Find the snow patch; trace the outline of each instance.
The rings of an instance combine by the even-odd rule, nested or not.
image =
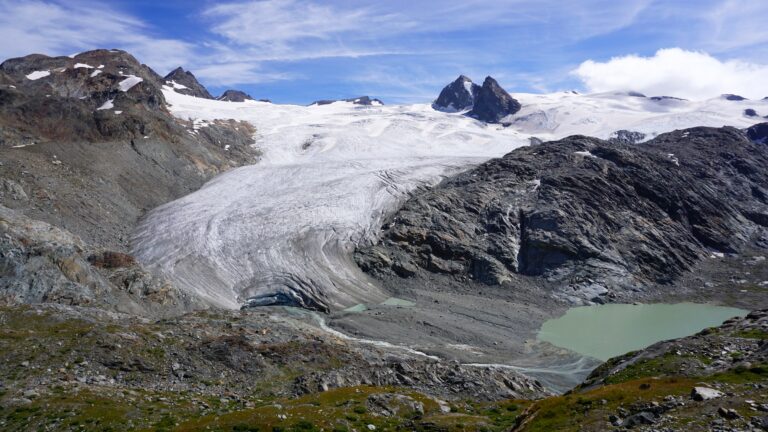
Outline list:
[[[472,94],[472,82],[468,81],[464,81],[463,84],[466,91],[470,96],[471,98]]]
[[[181,84],[177,83],[173,80],[169,80],[171,81],[167,81],[166,84],[169,84],[173,89],[180,90],[188,89],[188,87]]]
[[[129,77],[119,83],[119,87],[120,91],[124,92],[128,91],[136,85],[144,81],[142,78],[132,75],[126,75]]]
[[[106,110],[114,108],[114,103],[113,105],[114,99],[109,99],[111,100],[108,100],[98,108],[97,107],[97,111],[100,110]]]
[[[77,63],[74,65],[74,69],[83,68],[89,69],[93,69],[94,67],[87,64],[81,63]]]
[[[35,71],[25,76],[28,79],[34,81],[51,75],[50,71]]]
[[[91,79],[92,78],[97,76],[102,73],[102,70],[96,69],[98,70],[96,70],[90,74]]]
[[[596,156],[590,152],[588,151],[574,151],[576,152],[572,152],[576,155],[584,157],[590,157],[595,158]]]

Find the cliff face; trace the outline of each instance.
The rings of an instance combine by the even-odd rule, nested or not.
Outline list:
[[[762,168],[768,161],[765,147],[749,141],[742,132],[732,128],[698,128],[661,135],[645,145],[627,146],[579,136],[513,151],[502,158],[487,162],[409,200],[384,228],[379,244],[358,250],[356,258],[363,269],[375,275],[419,278],[431,273],[451,276],[457,282],[472,280],[487,285],[508,285],[515,274],[540,278],[570,287],[575,296],[590,298],[613,291],[625,291],[637,286],[671,282],[710,254],[736,252],[768,224],[768,176]]]

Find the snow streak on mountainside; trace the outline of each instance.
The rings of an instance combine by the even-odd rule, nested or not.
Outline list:
[[[362,275],[350,257],[356,243],[373,240],[383,219],[418,186],[436,183],[444,176],[527,144],[532,136],[546,140],[577,134],[608,138],[619,129],[642,132],[648,136],[680,128],[730,125],[743,128],[760,120],[743,116],[748,107],[763,115],[768,114],[768,103],[717,99],[701,102],[634,97],[624,94],[578,95],[567,92],[549,95],[514,95],[524,105],[520,112],[503,120],[511,126],[487,125],[462,115],[437,112],[427,105],[362,107],[343,102],[309,107],[278,105],[249,101],[234,104],[183,96],[167,88],[164,93],[175,116],[195,120],[196,127],[209,120],[233,118],[250,122],[257,128],[256,144],[265,154],[258,165],[240,168],[217,177],[199,191],[152,211],[136,231],[133,253],[145,264],[154,266],[181,286],[216,305],[235,309],[241,305],[289,304],[331,311],[363,303],[378,303],[389,297]]]

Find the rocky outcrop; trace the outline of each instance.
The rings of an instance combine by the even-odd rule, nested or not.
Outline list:
[[[163,78],[165,84],[178,93],[201,98],[210,99],[214,99],[214,98],[203,85],[199,83],[195,76],[190,72],[178,67]]]
[[[369,106],[380,106],[385,104],[379,99],[375,98],[371,98],[368,96],[360,96],[362,97],[344,99],[328,100],[319,100],[311,103],[310,106],[317,106],[328,105],[337,102],[348,102],[356,105]]]
[[[296,393],[301,394],[328,390],[334,388],[368,385],[387,387],[407,387],[442,397],[451,398],[455,395],[467,392],[478,400],[491,400],[540,397],[548,393],[541,384],[509,369],[493,368],[485,368],[461,365],[455,362],[445,362],[409,359],[392,359],[371,364],[357,364],[334,370],[308,374],[299,378],[295,383]]]
[[[12,210],[0,205],[0,304],[15,304],[56,303],[77,306],[94,306],[117,311],[147,316],[169,316],[196,308],[205,307],[203,303],[176,289],[168,282],[143,270],[130,255],[117,252],[91,249],[80,239],[69,232],[52,226],[44,222],[32,220]]]
[[[722,98],[729,101],[744,101],[748,99],[744,97],[739,95],[733,94],[724,94],[720,97]]]
[[[749,141],[740,130],[729,128],[698,128],[664,134],[643,145],[630,146],[579,136],[519,149],[448,180],[433,189],[414,196],[384,226],[379,244],[357,250],[356,259],[363,270],[380,277],[426,277],[430,274],[449,276],[458,283],[473,281],[488,285],[507,285],[515,275],[526,275],[556,283],[572,295],[588,299],[607,292],[628,292],[639,286],[668,283],[714,252],[736,252],[766,225],[768,210],[768,175],[762,167],[768,162],[768,150]]]
[[[518,112],[521,108],[521,104],[516,100],[500,86],[496,80],[489,76],[484,81],[482,86],[477,92],[472,110],[467,115],[489,123],[497,123],[505,117]]]
[[[437,99],[433,103],[433,108],[438,110],[452,112],[467,110],[472,108],[474,104],[476,96],[481,87],[472,82],[471,79],[461,74],[455,81],[443,88]]]
[[[237,90],[227,90],[221,95],[216,99],[220,101],[239,102],[244,102],[247,100],[254,100],[254,98],[244,92]]]
[[[641,142],[646,139],[646,134],[641,132],[626,130],[619,130],[611,134],[609,141],[620,144],[636,144]]]
[[[753,141],[757,143],[764,144],[768,143],[768,123],[762,123],[751,126],[746,131],[747,136]]]

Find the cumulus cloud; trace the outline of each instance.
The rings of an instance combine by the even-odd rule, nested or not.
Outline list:
[[[679,48],[657,50],[655,55],[648,57],[633,55],[612,58],[607,62],[585,61],[572,73],[581,80],[589,91],[594,92],[617,91],[635,91],[651,95],[665,95],[697,100],[705,99],[728,93],[738,94],[750,98],[762,98],[768,96],[768,65],[757,64],[739,60],[722,61],[704,52],[687,51]]]

